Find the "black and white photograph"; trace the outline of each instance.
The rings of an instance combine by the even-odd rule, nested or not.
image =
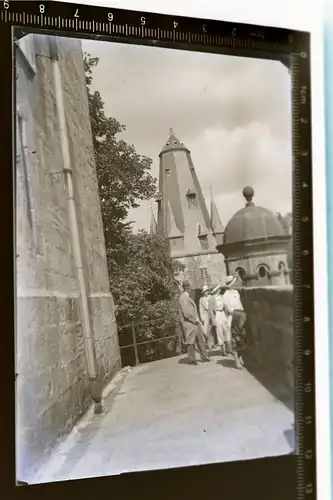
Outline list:
[[[295,453],[294,303],[292,113],[291,72],[285,61],[161,47],[29,33],[15,43],[16,113],[15,143],[16,211],[16,479],[34,484],[289,455]]]

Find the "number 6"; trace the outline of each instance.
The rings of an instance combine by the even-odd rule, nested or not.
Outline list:
[[[8,0],[4,0],[3,5],[3,6],[5,9],[9,9],[9,1]]]

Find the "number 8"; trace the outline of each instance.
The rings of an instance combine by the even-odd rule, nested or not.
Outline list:
[[[42,3],[39,7],[40,13],[44,13],[45,11],[45,7]]]
[[[9,9],[9,1],[8,0],[4,0],[3,5],[3,6],[5,9]]]

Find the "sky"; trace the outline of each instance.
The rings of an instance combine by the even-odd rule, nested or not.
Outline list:
[[[291,78],[286,67],[276,61],[177,50],[88,40],[82,40],[82,50],[101,60],[93,72],[93,88],[99,91],[105,103],[105,113],[126,126],[126,131],[117,137],[134,145],[138,153],[150,157],[153,161],[151,173],[158,178],[159,159],[158,155],[168,138],[170,125],[178,138],[191,152],[193,162],[208,206],[210,202],[210,185],[223,225],[227,223],[235,212],[244,206],[243,187],[250,184],[255,190],[254,203],[274,211],[283,213],[292,212],[291,94]],[[149,202],[141,202],[140,207],[131,211],[127,220],[135,221],[132,229],[149,229],[151,213]],[[155,213],[157,205],[152,202]]]

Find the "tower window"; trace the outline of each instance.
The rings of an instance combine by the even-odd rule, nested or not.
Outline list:
[[[201,280],[202,280],[206,283],[208,283],[208,273],[207,268],[202,268],[204,267],[200,268],[200,274]]]
[[[285,271],[285,266],[283,262],[280,262],[278,266],[279,271],[282,273],[286,272]]]
[[[246,271],[242,268],[241,267],[236,269],[236,272],[239,278],[243,283],[244,280],[246,275]]]
[[[269,272],[267,267],[263,265],[260,265],[258,269],[258,274],[260,278],[264,278],[268,277],[268,272]]]
[[[259,277],[263,278],[266,277],[267,273],[267,269],[263,266],[260,266],[258,270]]]
[[[196,192],[190,189],[189,189],[186,194],[187,199],[188,201],[188,205],[189,207],[193,207],[197,206]]]
[[[170,168],[166,168],[165,171],[166,175],[169,176],[170,176],[171,172],[171,169]]]
[[[189,197],[188,200],[188,206],[191,207],[195,207],[197,206],[197,202],[196,197]]]

